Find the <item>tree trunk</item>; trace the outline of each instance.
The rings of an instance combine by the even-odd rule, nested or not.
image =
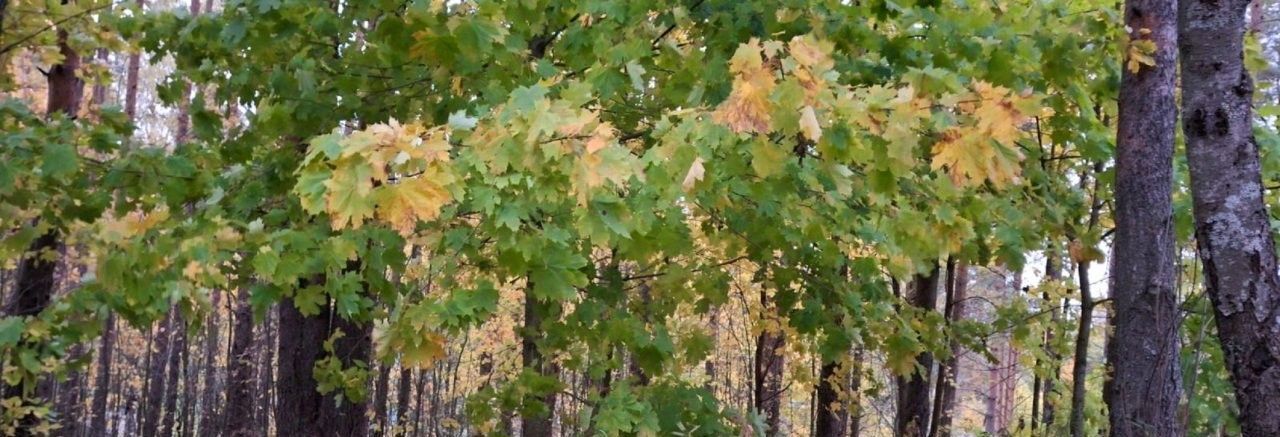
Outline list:
[[[328,315],[329,326],[324,341],[339,331],[344,334],[334,342],[334,353],[342,362],[344,368],[353,367],[357,361],[368,363],[371,350],[371,333],[369,326],[345,319],[339,315],[336,306],[329,304]],[[363,436],[368,434],[367,401],[356,402],[351,399],[343,398],[341,402],[336,402],[331,393],[324,398],[320,414],[321,426],[326,435],[349,437]],[[278,415],[277,419],[284,419]]]
[[[56,259],[46,259],[44,253],[56,253],[61,244],[57,228],[52,227],[32,242],[18,266],[15,287],[11,298],[4,309],[4,315],[24,317],[38,315],[48,306],[55,288],[55,273],[58,263]],[[60,114],[75,118],[80,105],[84,86],[77,74],[81,61],[79,54],[70,46],[68,31],[59,29],[57,33],[58,48],[63,58],[61,63],[53,65],[46,74],[48,87],[47,100],[47,113],[50,117]],[[0,398],[19,397],[36,389],[23,382],[13,386],[6,385]],[[28,432],[25,428],[19,432]]]
[[[1115,328],[1113,341],[1108,345],[1108,359],[1113,371],[1106,388],[1112,434],[1119,437],[1138,435],[1178,436],[1184,433],[1177,415],[1181,392],[1175,283],[1174,240],[1171,200],[1174,139],[1176,112],[1174,99],[1177,23],[1176,0],[1125,0],[1125,22],[1133,39],[1149,39],[1156,47],[1153,66],[1141,65],[1138,72],[1124,68],[1120,90],[1115,177],[1115,234],[1110,291],[1113,297]]]
[[[783,373],[785,366],[785,339],[780,329],[765,328],[757,337],[754,359],[754,406],[757,412],[763,416],[766,429],[765,434],[770,436],[781,435],[781,404],[785,393],[783,385]],[[776,306],[771,303],[767,289],[760,289],[760,308],[772,319],[769,323],[778,323]]]
[[[141,61],[140,56],[140,52],[134,52],[129,55],[126,68],[125,89],[125,112],[129,120],[133,121],[137,121],[137,98],[139,82],[139,74]],[[137,0],[137,5],[139,10],[146,10],[146,0]]]
[[[179,388],[182,384],[180,372],[183,368],[183,364],[187,349],[185,321],[180,311],[176,308],[172,308],[173,315],[171,328],[173,339],[171,343],[172,350],[167,354],[168,359],[164,401],[164,412],[159,435],[163,437],[172,437],[177,413]]]
[[[1081,299],[1081,309],[1075,347],[1075,351],[1072,374],[1073,380],[1070,430],[1072,437],[1084,437],[1084,408],[1086,393],[1086,383],[1088,371],[1088,353],[1091,333],[1093,304],[1089,273],[1090,262],[1084,261],[1077,266]]]
[[[819,379],[816,389],[816,402],[815,436],[830,437],[843,437],[848,428],[849,409],[840,402],[840,387],[843,374],[837,359],[822,364],[819,374]]]
[[[384,363],[379,366],[379,373],[375,384],[374,423],[376,434],[380,436],[388,435],[388,416],[387,412],[390,371],[391,364]]]
[[[928,435],[931,416],[931,374],[934,360],[932,355],[926,352],[916,356],[917,368],[910,376],[898,378],[899,392],[896,426],[897,435],[907,437],[919,437]],[[913,295],[909,297],[912,306],[925,311],[934,311],[936,304],[940,270],[935,266],[927,275],[918,275],[913,282]]]
[[[1045,339],[1044,343],[1054,371],[1043,381],[1041,393],[1041,419],[1044,429],[1048,430],[1055,420],[1055,411],[1052,404],[1050,404],[1048,397],[1053,391],[1060,374],[1061,357],[1053,349],[1053,344],[1055,340],[1055,330],[1065,310],[1059,311],[1056,301],[1050,301],[1050,294],[1046,291],[1041,295],[1046,305],[1054,305],[1051,314],[1052,328],[1045,333]],[[1058,282],[1061,278],[1060,256],[1050,248],[1046,256],[1046,267],[1045,280]],[[1035,424],[1033,417],[1033,430]]]
[[[850,412],[849,415],[849,437],[859,437],[861,434],[861,421],[862,417],[861,396],[861,392],[863,368],[864,352],[863,346],[859,345],[855,349],[853,353],[853,363],[850,376],[850,386],[849,390],[850,398],[848,407]]]
[[[939,367],[939,382],[936,396],[938,397],[937,410],[933,413],[937,419],[930,435],[946,437],[950,435],[956,401],[956,384],[959,372],[959,357],[964,351],[959,342],[953,339],[949,345],[951,353],[950,357]],[[964,316],[964,303],[967,297],[968,273],[968,264],[962,260],[953,263],[949,268],[947,285],[947,298],[945,304],[945,314],[950,325],[960,322]]]
[[[397,436],[407,436],[410,429],[409,422],[413,389],[413,368],[405,367],[402,360],[400,367],[400,373],[397,392],[397,404],[395,417],[396,417],[395,425],[398,431]]]
[[[112,369],[112,360],[115,348],[116,330],[114,313],[108,313],[101,339],[101,344],[97,361],[97,373],[95,377],[91,414],[90,433],[95,436],[102,436],[107,435],[107,403],[109,390],[112,385],[111,377]]]
[[[534,285],[531,278],[526,283],[524,322],[521,332],[522,364],[524,368],[529,369],[545,377],[555,377],[551,364],[545,358],[542,351],[538,348],[537,341],[541,336],[541,326],[546,318],[552,315],[553,303],[539,301],[533,294]],[[542,414],[535,413],[522,416],[522,436],[527,437],[549,437],[553,435],[553,423],[555,408],[555,393],[539,395],[537,400],[545,407],[546,411]]]
[[[1258,148],[1253,135],[1252,98],[1255,86],[1243,63],[1243,37],[1248,0],[1183,1],[1181,5],[1181,38],[1183,86],[1183,122],[1191,180],[1197,244],[1204,268],[1205,286],[1213,304],[1218,333],[1240,410],[1239,422],[1244,436],[1280,436],[1280,285],[1268,211],[1263,199]]]
[[[234,326],[231,341],[229,360],[227,364],[228,381],[226,385],[226,406],[223,411],[223,434],[228,437],[246,437],[256,435],[254,418],[255,386],[255,366],[252,361],[253,323],[253,313],[248,290],[241,289],[236,291],[235,307],[232,322]],[[271,363],[267,362],[262,364],[269,367]]]
[[[315,436],[328,435],[321,426],[320,411],[327,400],[318,392],[313,375],[314,364],[324,356],[323,343],[327,338],[327,321],[322,317],[305,317],[290,300],[278,304],[278,374],[277,389],[278,397],[275,414],[277,418],[276,430],[279,435],[306,435]]]
[[[272,430],[273,414],[278,408],[280,387],[278,383],[276,368],[278,364],[276,355],[278,348],[277,335],[280,322],[278,309],[266,318],[264,327],[260,331],[260,345],[256,344],[249,346],[252,350],[249,356],[259,355],[258,361],[257,384],[256,394],[254,402],[254,416],[259,430]],[[277,418],[275,428],[278,433],[279,427]]]
[[[204,382],[201,394],[201,411],[198,428],[200,433],[206,435],[212,435],[218,429],[215,424],[218,418],[219,404],[219,395],[221,391],[215,357],[217,353],[220,340],[219,335],[221,331],[220,320],[222,293],[214,291],[212,299],[212,311],[205,330],[203,353],[203,361],[201,366]]]
[[[164,404],[166,369],[169,355],[172,351],[170,339],[174,328],[174,318],[176,311],[172,311],[162,320],[154,335],[154,346],[150,352],[151,356],[147,371],[147,385],[144,402],[144,409],[140,426],[140,431],[144,437],[157,436],[160,425],[161,414]]]

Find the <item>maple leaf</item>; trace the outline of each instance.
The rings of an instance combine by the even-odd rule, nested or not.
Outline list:
[[[348,158],[341,161],[349,161],[344,165],[340,164],[333,171],[331,177],[323,183],[326,189],[326,208],[331,217],[331,224],[334,229],[341,229],[350,224],[352,228],[359,228],[365,220],[373,216],[374,210],[374,203],[371,195],[373,187],[373,169],[367,162],[352,158]]]
[[[398,183],[379,187],[378,206],[378,216],[402,235],[411,235],[418,221],[430,221],[438,217],[442,208],[452,200],[452,196],[446,186],[453,182],[453,177],[442,171],[432,171],[430,173],[403,180]]]
[[[730,62],[730,70],[735,74],[730,95],[713,113],[713,117],[717,122],[726,125],[736,133],[764,133],[770,131],[771,123],[769,97],[775,85],[775,79],[772,71],[763,61],[759,41],[753,38],[750,42],[740,45]]]

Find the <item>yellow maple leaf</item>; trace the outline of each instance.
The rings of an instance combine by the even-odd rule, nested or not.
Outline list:
[[[753,38],[747,43],[740,45],[730,63],[730,70],[735,74],[730,95],[713,113],[713,119],[738,133],[767,133],[770,129],[771,122],[769,97],[775,85],[774,73],[763,61],[759,40]]]
[[[391,184],[379,187],[378,217],[388,223],[391,227],[402,235],[410,235],[419,221],[430,221],[438,217],[442,208],[452,200],[452,195],[446,187],[453,183],[453,176],[443,171],[435,169],[426,173]]]

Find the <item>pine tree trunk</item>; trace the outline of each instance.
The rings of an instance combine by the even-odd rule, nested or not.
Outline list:
[[[896,423],[896,431],[898,435],[906,437],[920,437],[928,435],[931,409],[931,372],[934,362],[933,356],[926,352],[918,355],[916,360],[918,369],[908,376],[898,378],[899,391],[898,412]],[[937,299],[939,276],[939,269],[935,267],[926,275],[917,276],[913,282],[913,295],[909,297],[912,306],[925,311],[934,311]]]
[[[1177,47],[1176,0],[1126,0],[1124,17],[1132,39],[1150,39],[1155,45],[1154,66],[1141,65],[1139,71],[1123,70],[1120,90],[1115,175],[1115,238],[1113,247],[1110,291],[1113,301],[1115,327],[1113,340],[1108,346],[1108,361],[1113,371],[1105,387],[1112,434],[1118,437],[1141,435],[1177,436],[1184,434],[1178,414],[1181,390],[1175,283],[1174,240],[1171,199],[1174,138],[1176,114],[1174,94]]]
[[[397,395],[396,419],[395,423],[398,433],[395,435],[402,436],[406,436],[410,430],[410,426],[409,422],[411,407],[411,401],[413,397],[413,369],[405,366],[401,361],[400,368]]]
[[[174,435],[175,424],[177,419],[177,413],[179,389],[182,384],[181,373],[187,349],[185,322],[181,312],[177,308],[173,308],[173,322],[171,326],[173,339],[171,343],[172,349],[167,355],[168,359],[164,401],[164,411],[159,434],[162,437],[170,437]]]
[[[129,55],[126,68],[125,91],[125,103],[124,110],[129,120],[133,121],[137,121],[137,98],[139,83],[139,76],[141,61],[140,56],[140,52],[134,52]],[[139,10],[146,10],[146,0],[137,0],[137,6]]]
[[[150,352],[151,356],[147,371],[147,387],[144,400],[144,409],[140,426],[140,431],[144,437],[150,437],[159,435],[161,412],[163,411],[166,373],[166,366],[169,362],[168,356],[173,352],[170,346],[171,336],[175,326],[174,319],[176,311],[170,311],[154,333],[154,345]]]
[[[102,436],[107,435],[107,424],[108,416],[107,403],[109,390],[112,386],[112,362],[115,346],[116,330],[114,313],[108,313],[101,339],[101,344],[97,358],[97,373],[95,377],[93,398],[91,407],[90,432],[92,436]]]
[[[214,291],[212,298],[212,310],[205,330],[201,371],[204,381],[201,393],[199,425],[198,429],[201,434],[208,435],[213,435],[218,428],[214,425],[217,421],[219,408],[219,394],[221,390],[215,358],[217,354],[220,341],[219,335],[221,331],[221,302],[223,293]],[[194,403],[194,392],[192,398]]]
[[[388,416],[387,412],[390,371],[391,364],[384,364],[379,365],[379,372],[375,387],[374,416],[375,420],[374,424],[376,433],[375,434],[379,436],[389,435],[388,424]]]
[[[1219,339],[1235,390],[1243,436],[1280,436],[1280,281],[1277,277],[1277,263],[1268,210],[1263,198],[1258,147],[1253,134],[1252,100],[1254,91],[1253,81],[1243,64],[1243,38],[1248,0],[1185,0],[1181,3],[1180,44],[1182,52],[1183,118],[1194,208],[1196,239],[1203,264],[1206,290],[1212,301]]]
[[[248,290],[236,290],[236,297],[232,323],[234,327],[231,342],[229,359],[227,364],[228,381],[226,385],[226,406],[223,410],[223,434],[228,437],[245,437],[257,435],[255,418],[255,366],[253,361],[252,346],[254,336],[252,307],[249,299],[250,295]],[[267,362],[262,364],[270,367],[271,363]]]
[[[280,324],[279,309],[268,316],[258,338],[260,341],[250,346],[251,350],[250,356],[259,356],[256,366],[260,369],[257,373],[257,391],[254,402],[254,417],[259,430],[272,430],[274,422],[275,431],[279,432],[279,419],[274,414],[278,408],[280,386],[276,371],[279,363],[277,359],[278,345],[277,338],[278,328]]]

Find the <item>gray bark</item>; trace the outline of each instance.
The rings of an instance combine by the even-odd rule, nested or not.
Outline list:
[[[1181,3],[1180,16],[1183,86],[1183,121],[1191,179],[1197,244],[1204,268],[1205,286],[1213,304],[1218,333],[1239,406],[1241,433],[1247,436],[1280,436],[1280,282],[1277,278],[1275,249],[1263,196],[1258,149],[1252,131],[1252,109],[1253,81],[1243,65],[1243,41],[1248,0],[1186,0]]]

